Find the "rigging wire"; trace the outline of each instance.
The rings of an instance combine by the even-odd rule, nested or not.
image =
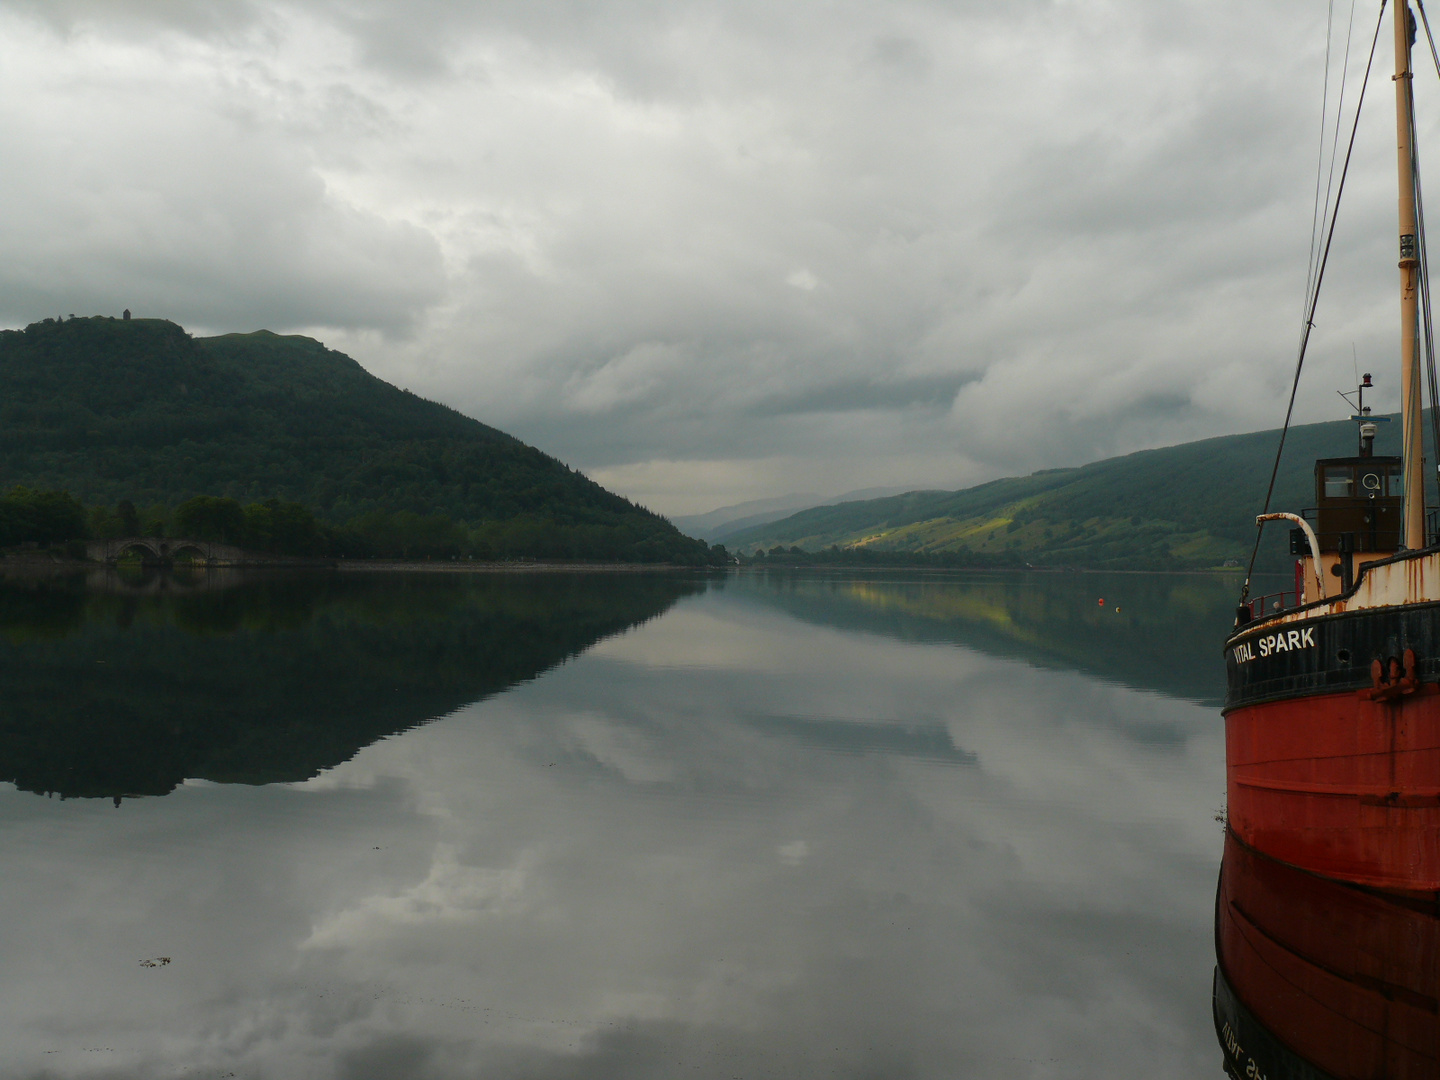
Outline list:
[[[1413,107],[1411,111],[1410,134],[1412,150],[1412,175],[1416,201],[1417,247],[1422,339],[1416,347],[1423,346],[1429,396],[1432,405],[1431,412],[1432,436],[1440,436],[1440,418],[1434,407],[1437,397],[1433,322],[1431,308],[1430,281],[1423,202],[1418,156],[1414,151],[1416,144],[1416,130]],[[1433,445],[1440,446],[1440,437],[1436,437]]]
[[[1289,427],[1291,422],[1296,395],[1310,336],[1314,326],[1313,319],[1333,240],[1340,202],[1343,195],[1358,130],[1360,116],[1386,7],[1388,0],[1381,0],[1379,14],[1355,111],[1354,121],[1351,132],[1323,248],[1309,297],[1286,414],[1261,515],[1268,513]],[[1258,527],[1241,594],[1242,605],[1248,598],[1251,578],[1263,532],[1263,523]]]
[[[1426,244],[1418,166],[1418,155],[1416,155],[1415,175],[1417,198],[1417,235],[1419,247],[1422,308],[1424,318],[1425,364],[1431,410],[1432,452],[1440,459],[1440,378],[1437,374],[1431,306],[1430,278],[1428,264],[1428,248]],[[1440,57],[1422,0],[1416,1],[1438,77],[1440,75]],[[1416,146],[1412,80],[1411,145]],[[1436,490],[1440,492],[1440,460],[1437,460]]]
[[[1307,302],[1315,283],[1319,237],[1324,233],[1328,217],[1333,211],[1331,200],[1345,100],[1354,23],[1355,0],[1352,0],[1344,53],[1342,61],[1334,127],[1329,154],[1329,166],[1323,205],[1320,199],[1321,174],[1325,171],[1326,150],[1325,146],[1328,111],[1328,94],[1332,64],[1333,14],[1334,0],[1329,0],[1327,15],[1327,33],[1325,63],[1325,75],[1322,88],[1322,111],[1318,149],[1315,206],[1312,212],[1312,234],[1305,292]]]
[[[1328,96],[1332,63],[1332,49],[1334,0],[1329,0],[1327,7],[1327,27],[1324,74],[1322,85],[1322,114],[1320,120],[1320,134],[1317,150],[1317,164],[1312,221],[1312,231],[1307,267],[1307,277],[1305,295],[1307,301],[1313,279],[1318,239],[1323,227],[1320,206],[1321,185],[1324,168],[1326,133],[1328,121]],[[1326,207],[1328,213],[1328,191]]]

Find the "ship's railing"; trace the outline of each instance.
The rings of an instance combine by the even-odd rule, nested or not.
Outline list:
[[[1304,600],[1305,574],[1305,560],[1297,559],[1294,565],[1294,575],[1293,588],[1261,595],[1248,601],[1251,621],[1289,609],[1298,607]]]
[[[1247,601],[1250,611],[1252,620],[1300,606],[1303,594],[1297,590],[1284,590],[1252,598]]]

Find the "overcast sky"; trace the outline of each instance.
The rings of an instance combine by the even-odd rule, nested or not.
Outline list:
[[[169,316],[197,334],[260,329],[312,334],[386,378],[522,437],[652,508],[676,515],[793,491],[841,492],[869,486],[952,487],[1209,435],[1279,425],[1300,322],[1318,144],[1327,6],[1322,0],[1063,0],[840,2],[585,0],[0,0],[0,323],[15,327],[57,313]],[[1333,391],[1353,382],[1352,345],[1394,402],[1397,327],[1391,59],[1382,36],[1380,77],[1373,84],[1299,415],[1313,421],[1345,415]],[[1422,152],[1435,141],[1435,78],[1420,78]],[[1353,67],[1362,67],[1377,4],[1358,3]]]

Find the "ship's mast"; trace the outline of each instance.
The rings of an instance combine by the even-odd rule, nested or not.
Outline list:
[[[1396,60],[1395,84],[1397,109],[1401,302],[1401,401],[1405,496],[1403,538],[1406,548],[1417,549],[1425,546],[1423,446],[1421,420],[1421,392],[1418,329],[1419,264],[1417,242],[1415,176],[1412,139],[1413,85],[1411,54],[1415,23],[1407,0],[1394,3],[1394,25]]]

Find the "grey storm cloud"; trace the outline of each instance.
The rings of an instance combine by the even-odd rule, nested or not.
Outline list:
[[[946,375],[881,382],[873,380],[854,380],[818,386],[760,402],[756,410],[763,415],[782,415],[811,412],[840,412],[920,407],[950,407],[959,389],[970,378],[962,375]]]
[[[15,0],[0,11],[0,136],[7,144],[0,319],[12,326],[57,313],[132,310],[175,318],[197,332],[267,329],[315,334],[380,375],[528,439],[631,497],[673,514],[790,491],[960,484],[1277,422],[1299,326],[1319,130],[1326,7],[1292,0],[1198,5],[910,0],[890,4],[537,0],[475,4],[436,0]],[[1324,419],[1357,354],[1382,374],[1396,333],[1386,93],[1375,92],[1368,107],[1301,417]],[[1361,66],[1374,12],[1357,12],[1351,73]]]

